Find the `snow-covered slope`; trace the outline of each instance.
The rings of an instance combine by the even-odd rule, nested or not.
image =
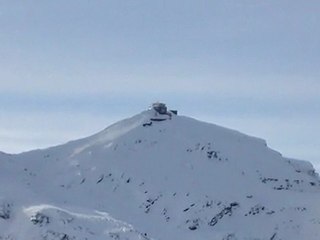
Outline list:
[[[181,116],[165,116],[166,121],[151,121],[155,116],[155,110],[147,110],[131,118],[121,121],[90,137],[47,149],[28,152],[17,155],[0,154],[0,239],[31,240],[63,240],[142,239],[169,240],[230,239],[271,239],[320,239],[320,181],[311,164],[307,162],[284,158],[279,153],[268,148],[265,141],[235,131]]]

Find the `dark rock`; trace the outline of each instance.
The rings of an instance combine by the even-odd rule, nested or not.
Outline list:
[[[271,237],[270,240],[274,240],[277,234],[278,233],[274,233]]]
[[[50,221],[49,222],[49,217],[43,214],[38,212],[38,213],[35,214],[37,215],[32,216],[30,220],[33,224],[41,226],[48,224]]]
[[[148,122],[146,123],[145,124],[144,122],[143,127],[152,126],[152,122]]]
[[[11,204],[5,202],[1,204],[0,207],[0,218],[4,219],[5,220],[10,219],[11,211],[11,206],[12,208]]]
[[[193,231],[198,229],[199,225],[199,219],[195,219],[193,220],[192,221],[192,226],[191,224],[188,228]]]
[[[96,181],[97,184],[101,182],[102,180],[103,182],[104,177],[103,173],[99,178],[97,182]]]
[[[193,231],[197,229],[198,227],[194,225],[190,226],[189,225],[189,229]]]
[[[239,203],[235,202],[233,202],[229,204],[230,205],[225,207],[211,219],[208,224],[210,226],[214,226],[218,223],[219,219],[221,219],[226,216],[226,215],[231,216],[233,212],[233,208],[234,209],[240,206]]]

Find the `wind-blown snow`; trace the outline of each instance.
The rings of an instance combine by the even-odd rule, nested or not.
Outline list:
[[[235,131],[181,116],[165,117],[165,121],[151,121],[155,116],[154,110],[148,110],[131,118],[121,121],[90,137],[47,149],[33,151],[17,155],[0,154],[0,239],[74,240],[119,239],[191,240],[200,239],[272,239],[320,239],[320,213],[318,205],[320,198],[320,181],[311,164],[307,162],[284,158],[279,153],[268,148],[265,141]]]

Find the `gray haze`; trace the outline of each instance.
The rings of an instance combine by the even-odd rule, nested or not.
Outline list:
[[[69,140],[93,134],[113,122],[141,111],[154,101],[166,101],[170,107],[178,109],[183,114],[231,128],[266,139],[270,146],[288,156],[310,160],[320,169],[320,125],[320,65],[320,2],[313,0],[304,1],[294,0],[243,1],[233,0],[218,1],[190,0],[151,1],[143,0],[112,1],[102,0],[42,0],[0,1],[0,151],[17,152],[59,144]]]

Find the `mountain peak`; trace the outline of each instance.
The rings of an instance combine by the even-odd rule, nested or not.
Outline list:
[[[171,239],[232,239],[319,239],[320,213],[317,206],[320,196],[320,181],[311,164],[307,162],[284,158],[281,154],[270,149],[263,140],[212,124],[199,121],[188,117],[178,116],[176,111],[168,110],[164,103],[156,103],[146,110],[130,118],[117,122],[97,134],[53,148],[21,154],[10,158],[0,157],[0,238],[14,239],[20,236],[36,239],[73,239],[77,240],[120,239],[154,239],[158,240]]]

